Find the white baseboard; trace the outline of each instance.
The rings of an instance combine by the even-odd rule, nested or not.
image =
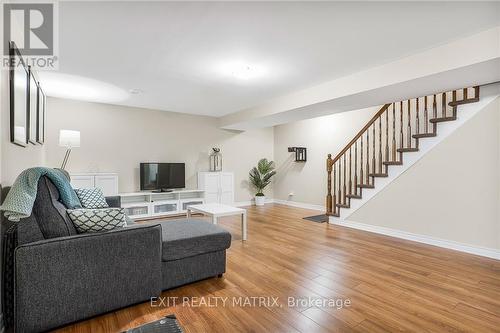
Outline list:
[[[247,201],[241,201],[235,202],[234,201],[233,206],[238,207],[250,206],[255,205],[255,201],[256,200],[252,199]],[[273,203],[274,201],[274,199],[270,198],[266,198],[265,201],[266,205],[268,203]]]
[[[487,248],[461,243],[454,241],[442,239],[424,235],[417,234],[384,227],[370,225],[357,222],[334,219],[330,218],[329,223],[342,226],[366,231],[403,239],[440,247],[454,250],[467,253],[500,260],[500,250],[496,249]]]
[[[326,210],[325,206],[318,205],[300,202],[285,200],[278,199],[266,198],[266,204],[269,203],[275,203],[294,207],[313,210],[317,210],[323,212],[327,211]],[[247,206],[251,206],[255,204],[254,200],[250,200],[248,201],[244,201],[234,202],[233,206],[240,207]]]
[[[233,206],[237,207],[250,206],[252,206],[254,203],[254,201],[250,200],[251,201],[243,201],[235,202],[234,201]]]
[[[321,212],[326,212],[326,210],[325,206],[318,205],[306,203],[291,201],[288,200],[274,199],[273,202],[279,204],[286,205],[299,208],[314,210],[323,211]]]

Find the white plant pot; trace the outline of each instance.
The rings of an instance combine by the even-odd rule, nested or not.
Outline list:
[[[266,197],[264,196],[255,196],[255,202],[256,206],[263,206],[265,203]]]

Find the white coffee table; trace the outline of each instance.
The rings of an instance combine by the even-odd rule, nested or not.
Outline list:
[[[192,212],[196,212],[211,216],[213,224],[217,224],[217,220],[219,217],[237,215],[241,215],[242,237],[243,240],[247,240],[247,218],[246,209],[244,209],[216,203],[209,203],[205,204],[188,205],[187,209],[187,217],[191,217]]]

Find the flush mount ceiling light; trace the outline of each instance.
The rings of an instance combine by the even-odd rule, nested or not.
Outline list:
[[[135,95],[142,94],[144,91],[142,89],[134,88],[132,89],[131,90],[130,88],[129,93]]]
[[[241,80],[249,80],[257,78],[264,76],[266,72],[263,66],[254,64],[250,64],[245,62],[241,62],[230,62],[219,65],[219,71],[226,76],[232,77]]]
[[[104,103],[114,103],[123,101],[129,98],[127,91],[108,83],[80,76],[67,74],[56,72],[47,72],[49,71],[39,73],[45,92],[49,96],[70,99]]]

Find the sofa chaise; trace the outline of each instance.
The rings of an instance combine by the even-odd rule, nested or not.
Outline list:
[[[7,327],[17,332],[39,332],[48,330],[137,303],[147,301],[154,296],[159,296],[161,291],[210,277],[221,276],[225,271],[225,252],[231,242],[231,234],[216,226],[201,220],[185,219],[148,224],[138,224],[106,232],[78,234],[67,214],[64,206],[59,200],[59,191],[46,176],[39,179],[37,195],[31,216],[16,223],[3,220],[4,240],[3,255],[3,311]],[[105,199],[111,207],[120,207],[119,197],[109,197]],[[5,198],[8,188],[2,192]]]

